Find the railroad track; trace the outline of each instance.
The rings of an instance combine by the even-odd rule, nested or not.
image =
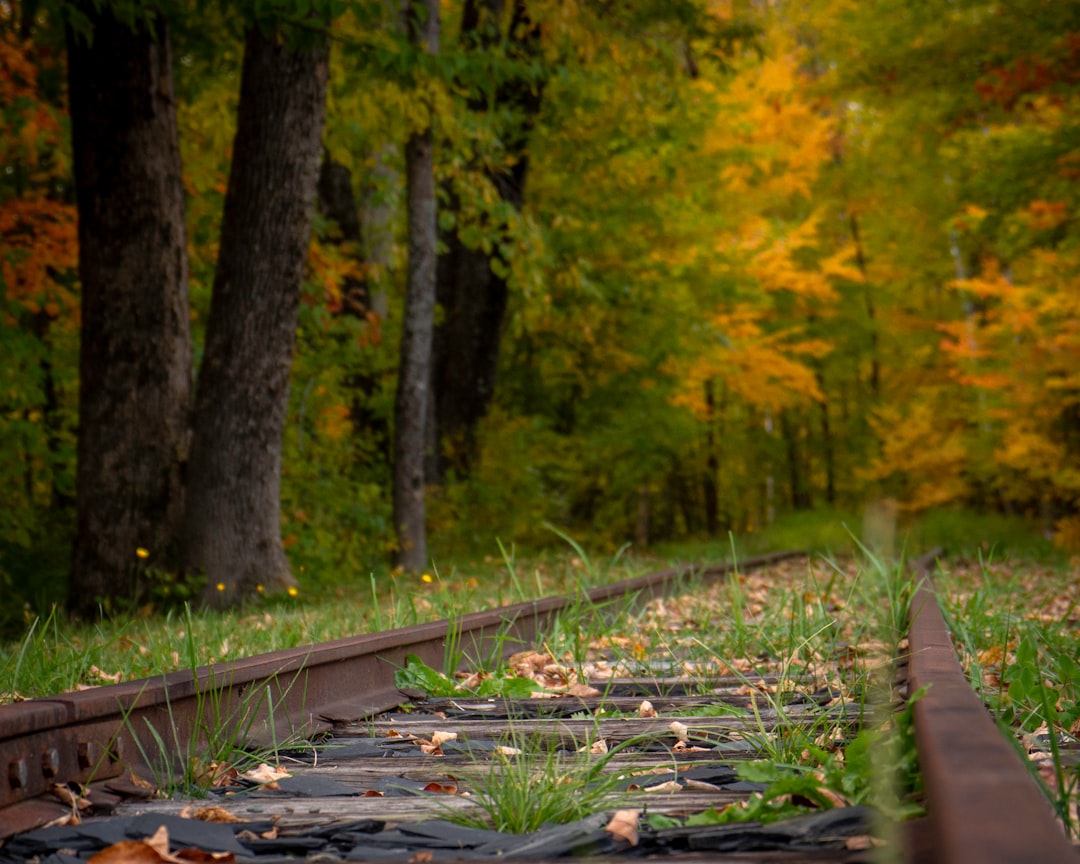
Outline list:
[[[91,798],[101,809],[124,811],[123,797],[138,793],[125,772],[158,746],[152,730],[175,728],[178,741],[188,740],[207,707],[201,694],[213,690],[218,717],[241,717],[246,729],[334,730],[333,745],[319,763],[299,769],[301,795],[345,783],[355,794],[317,795],[302,806],[283,796],[247,796],[230,807],[237,819],[274,819],[294,841],[282,837],[275,848],[297,854],[302,842],[343,822],[426,818],[469,803],[457,796],[400,797],[393,793],[456,783],[454,772],[476,762],[475,746],[493,747],[523,731],[571,747],[649,739],[655,747],[636,747],[611,765],[612,771],[663,771],[671,768],[673,747],[697,742],[711,749],[678,753],[683,789],[678,796],[650,796],[647,807],[653,813],[684,813],[729,803],[745,793],[738,780],[712,768],[694,768],[695,757],[715,761],[737,720],[729,717],[697,718],[686,733],[672,731],[669,721],[651,719],[596,721],[597,706],[630,711],[645,698],[654,699],[663,715],[702,698],[672,694],[671,682],[609,681],[603,696],[549,701],[415,700],[411,714],[394,714],[405,701],[393,678],[410,654],[432,667],[441,667],[451,624],[437,623],[284,651],[218,666],[0,707],[0,763],[7,777],[0,791],[0,839],[18,837],[71,811],[49,792],[57,784],[90,784]],[[910,862],[1077,862],[1077,855],[1060,830],[1046,800],[965,680],[930,583],[923,583],[913,602],[906,675],[912,692],[926,686],[927,694],[915,704],[916,737],[929,815],[906,830],[905,853]],[[462,654],[483,658],[506,643],[531,645],[573,598],[551,598],[465,616],[452,625]],[[834,815],[796,825],[795,852],[731,860],[866,861],[872,853],[846,846],[815,852],[821,833],[858,834],[866,824],[840,826]],[[693,854],[771,847],[761,838],[740,841],[738,825],[670,832],[662,837],[665,851]],[[644,598],[669,594],[688,571],[673,569],[592,590],[589,600],[599,605],[628,594]],[[516,857],[552,857],[574,848],[610,853],[611,848],[593,845],[605,826],[589,823],[578,827],[585,835],[558,834],[546,847],[512,849]],[[418,749],[436,730],[471,744],[448,747],[436,770]],[[358,830],[356,847],[383,861],[401,837],[385,835],[387,846]],[[186,804],[156,800],[137,805],[147,818],[174,818]],[[741,679],[712,681],[715,699],[738,707]],[[741,562],[743,572],[796,557],[799,553],[782,553]],[[728,567],[698,570],[704,577],[723,576]],[[783,722],[798,721],[799,707],[784,712]],[[758,711],[758,723],[769,724],[769,715]],[[396,746],[396,759],[382,758]]]

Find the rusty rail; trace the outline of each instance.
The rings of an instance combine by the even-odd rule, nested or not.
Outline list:
[[[926,694],[915,703],[914,718],[917,752],[928,805],[928,834],[919,860],[933,864],[1075,864],[1080,859],[1056,820],[1048,800],[975,693],[962,670],[929,576],[934,560],[921,559],[922,580],[912,600],[909,637],[910,653],[908,673],[911,693],[927,686]]]
[[[411,652],[433,667],[442,665],[444,645],[452,627],[465,655],[488,657],[493,648],[532,642],[554,616],[574,602],[574,598],[550,598],[423,625],[257,656],[235,662],[0,707],[0,839],[32,828],[55,815],[58,804],[40,797],[54,783],[114,778],[129,767],[141,767],[143,753],[157,752],[150,730],[176,729],[177,740],[187,742],[203,723],[224,717],[252,729],[313,729],[390,710],[403,702],[394,683],[394,672]],[[925,574],[912,602],[908,675],[911,691],[929,686],[915,707],[916,740],[930,814],[918,850],[907,849],[908,860],[938,864],[1076,863],[1078,858],[1055,819],[1046,798],[972,690],[961,669],[928,575],[933,556],[915,563]],[[732,572],[730,565],[700,569],[672,569],[593,589],[587,596],[598,605],[623,596],[655,597],[693,573],[711,578]],[[742,561],[742,568],[764,566],[802,553],[788,552]],[[215,718],[205,717],[207,693],[215,694]],[[257,705],[257,717],[238,714]]]
[[[452,627],[462,653],[473,658],[488,657],[493,649],[529,644],[559,612],[574,602],[574,598],[554,597],[465,615],[456,619],[269,653],[224,664],[0,706],[0,840],[40,823],[34,800],[58,783],[113,779],[129,768],[145,768],[144,756],[158,756],[155,730],[168,741],[188,742],[209,724],[225,724],[244,729],[251,737],[268,739],[287,730],[316,731],[338,721],[351,721],[397,707],[404,699],[394,684],[394,673],[411,653],[434,667],[442,667],[445,641]],[[694,575],[710,578],[731,573],[734,564],[700,568],[674,568],[591,589],[587,596],[596,605],[622,597],[647,597],[664,593],[671,585]],[[803,554],[794,550],[740,561],[741,568],[754,568]]]

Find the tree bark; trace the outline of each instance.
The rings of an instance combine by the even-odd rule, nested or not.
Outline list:
[[[139,600],[144,564],[167,563],[183,511],[183,469],[187,454],[191,359],[183,194],[168,32],[164,19],[143,19],[130,26],[117,20],[110,11],[85,2],[82,9],[93,25],[92,41],[67,32],[74,173],[78,208],[79,272],[82,286],[76,540],[67,606],[76,614],[93,614],[115,600]]]
[[[410,135],[405,149],[409,256],[398,382],[395,403],[393,518],[398,540],[397,563],[408,570],[418,571],[427,567],[426,516],[424,493],[425,430],[428,408],[435,301],[435,278],[437,251],[436,201],[433,136],[430,123],[427,127]],[[413,4],[407,21],[411,41],[433,54],[438,51],[440,13],[438,0],[423,0]]]
[[[463,244],[456,229],[442,231],[441,241],[445,251],[439,256],[437,272],[437,301],[444,314],[435,334],[433,386],[436,430],[432,436],[438,443],[431,479],[441,481],[449,467],[466,474],[475,458],[477,424],[487,414],[494,397],[501,337],[509,293],[506,275],[509,264],[498,251],[489,252]],[[528,140],[542,101],[542,87],[527,78],[509,76],[494,89],[494,109],[486,97],[470,100],[470,109],[485,113],[508,108],[518,121],[501,135],[510,167],[505,171],[484,170],[485,177],[494,185],[501,199],[521,211],[528,168]],[[464,50],[490,50],[503,41],[509,56],[522,61],[538,54],[540,29],[530,20],[524,0],[514,0],[508,32],[504,37],[500,25],[506,0],[466,0],[462,15],[461,40]],[[449,207],[459,209],[455,196],[448,190]]]
[[[282,442],[289,392],[289,377],[318,170],[328,68],[328,43],[325,36],[305,34],[303,45],[253,26],[246,35],[237,126],[203,360],[198,381],[184,537],[185,563],[190,570],[203,570],[208,580],[206,600],[216,606],[230,603],[258,589],[277,590],[295,585],[281,541],[279,520]]]
[[[355,260],[360,258],[363,242],[360,216],[352,186],[352,174],[348,167],[338,162],[327,152],[323,156],[319,172],[317,188],[319,210],[324,216],[337,224],[339,232],[332,242],[339,246],[351,247],[351,255]],[[340,313],[363,319],[370,309],[369,291],[365,280],[347,274],[342,287]]]

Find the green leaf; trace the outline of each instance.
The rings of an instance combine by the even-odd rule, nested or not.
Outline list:
[[[428,666],[416,654],[408,654],[406,658],[406,665],[396,670],[394,676],[395,686],[401,689],[410,689],[419,690],[431,696],[442,696],[451,695],[456,692],[454,682],[438,671]]]

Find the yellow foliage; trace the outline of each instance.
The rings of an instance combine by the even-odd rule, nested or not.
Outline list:
[[[1069,554],[1080,554],[1080,516],[1073,515],[1060,520],[1054,525],[1053,544]]]
[[[963,426],[939,412],[931,394],[925,394],[923,401],[916,401],[905,407],[883,406],[871,421],[881,443],[881,453],[864,475],[868,479],[888,482],[900,488],[895,489],[902,509],[908,512],[918,512],[962,499],[969,491],[964,475],[968,457]]]
[[[751,405],[779,409],[824,399],[814,371],[800,358],[819,357],[831,351],[831,345],[820,340],[797,340],[798,330],[794,328],[772,333],[765,332],[759,321],[760,312],[748,306],[715,314],[712,323],[718,338],[714,342],[714,348],[697,357],[688,367],[673,370],[680,376],[681,386],[672,400],[674,404],[687,407],[703,420],[709,417],[709,409],[704,400],[705,384],[713,380],[721,381],[729,394]]]

